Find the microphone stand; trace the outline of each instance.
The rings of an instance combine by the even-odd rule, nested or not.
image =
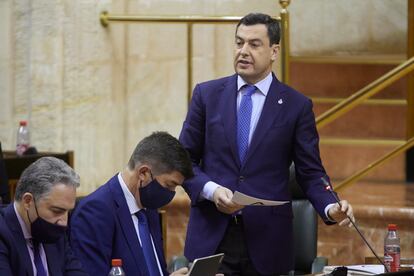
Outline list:
[[[357,231],[360,236],[371,251],[375,256],[378,261],[384,266],[385,270],[387,273],[389,272],[387,267],[374,250],[365,238],[361,231],[359,229],[356,224],[351,218],[350,216],[346,214],[347,218],[349,219],[351,223]],[[340,208],[342,208],[342,205],[339,200],[335,193],[332,190],[331,186],[328,182],[324,177],[321,177],[321,179],[324,185],[325,185],[325,189],[330,192],[333,197],[334,197],[335,201],[339,204]]]

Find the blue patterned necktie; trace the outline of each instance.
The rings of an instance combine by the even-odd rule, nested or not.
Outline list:
[[[41,259],[40,250],[40,246],[39,242],[32,240],[33,248],[34,262],[37,272],[36,276],[47,276],[46,272]]]
[[[239,153],[240,162],[243,163],[246,155],[249,143],[249,139],[250,125],[252,110],[252,102],[251,95],[255,92],[257,88],[252,85],[246,85],[245,88],[245,93],[242,97],[238,113],[237,122],[237,137]]]
[[[138,218],[138,224],[139,234],[141,241],[141,245],[149,273],[150,276],[160,276],[160,271],[159,271],[152,244],[148,222],[145,212],[146,211],[142,209],[135,214]]]

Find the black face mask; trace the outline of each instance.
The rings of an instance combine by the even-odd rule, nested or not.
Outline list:
[[[140,194],[140,198],[142,205],[146,208],[153,209],[157,209],[163,206],[168,204],[174,197],[176,192],[168,189],[162,186],[157,180],[152,177],[152,173],[150,171],[152,180],[149,184],[142,188],[142,183],[141,181],[139,190]]]
[[[34,202],[37,215],[38,215],[37,219],[32,222],[31,221],[27,210],[27,214],[30,224],[31,222],[31,234],[33,239],[41,243],[56,243],[59,239],[63,237],[66,231],[67,227],[51,223],[40,217],[35,203]]]

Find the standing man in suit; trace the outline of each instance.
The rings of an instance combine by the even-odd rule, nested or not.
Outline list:
[[[327,177],[320,159],[318,144],[319,140],[314,117],[311,100],[293,89],[279,82],[272,72],[272,65],[278,56],[280,33],[278,22],[265,14],[252,13],[243,17],[236,27],[234,66],[236,74],[231,76],[198,84],[194,89],[191,104],[180,135],[180,141],[189,152],[192,159],[195,176],[183,184],[191,199],[191,209],[185,247],[185,256],[191,260],[203,256],[221,252],[226,253],[220,271],[226,275],[270,275],[285,274],[293,268],[292,235],[292,210],[291,203],[275,207],[251,206],[243,208],[232,201],[233,191],[238,191],[261,199],[290,201],[291,197],[288,185],[290,164],[295,163],[297,180],[319,214],[328,225],[338,221],[342,225],[349,224],[345,214],[352,216],[352,208],[346,201],[342,201],[342,210],[322,184],[321,177]]]
[[[163,251],[161,230],[159,216],[157,209],[169,203],[174,197],[176,187],[182,185],[184,179],[193,176],[191,161],[188,154],[177,139],[165,132],[156,132],[140,141],[134,151],[125,169],[110,179],[107,183],[85,198],[80,201],[71,218],[71,243],[75,252],[90,275],[107,275],[111,267],[111,259],[118,258],[122,259],[122,266],[126,275],[145,276],[151,276],[168,275]],[[183,275],[188,272],[187,268],[182,268],[171,275]]]
[[[73,255],[66,237],[66,231],[68,219],[68,212],[75,206],[76,189],[79,185],[79,176],[63,161],[53,157],[44,157],[39,159],[24,170],[17,185],[14,202],[0,211],[0,276],[33,276],[88,275],[81,269],[81,264]]]

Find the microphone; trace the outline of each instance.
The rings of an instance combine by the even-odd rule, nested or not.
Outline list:
[[[366,239],[362,233],[359,229],[355,222],[352,220],[350,216],[346,214],[347,218],[349,219],[351,223],[354,227],[362,239],[369,248],[379,262],[384,266],[385,270],[387,273],[389,272],[387,267],[379,257],[371,246]],[[328,181],[323,177],[321,177],[321,179],[324,185],[326,190],[329,191],[335,200],[339,205],[342,209],[342,205],[339,200],[337,196],[332,190],[332,188]]]

